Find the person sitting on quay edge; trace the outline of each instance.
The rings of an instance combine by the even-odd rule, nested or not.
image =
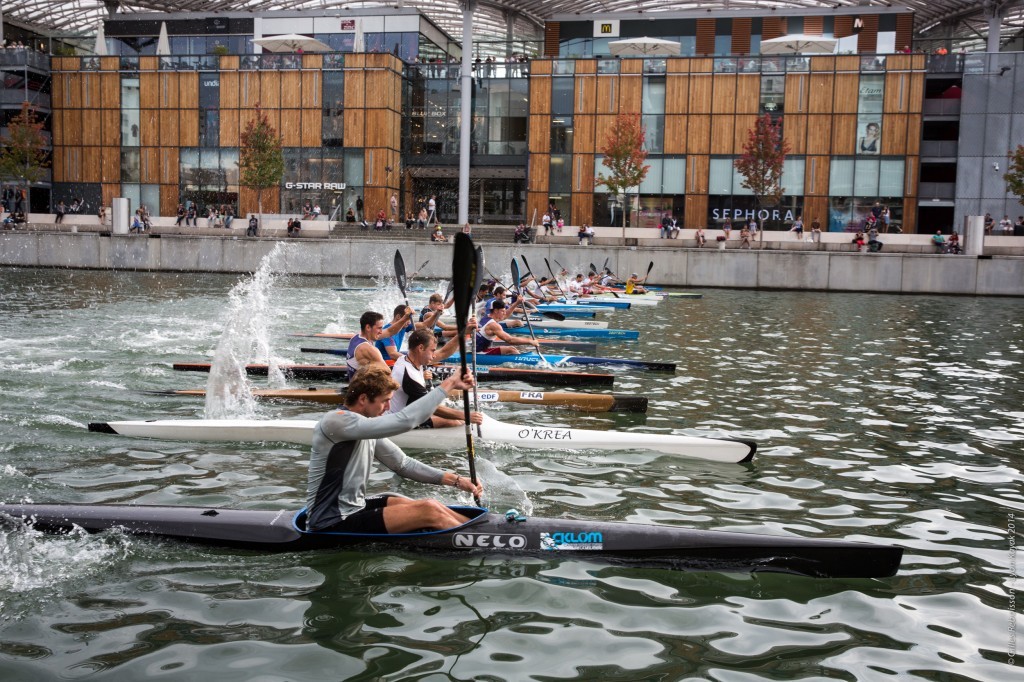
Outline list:
[[[704,230],[703,226],[697,226],[694,237],[698,248],[702,248],[706,242],[705,230]]]
[[[302,227],[301,222],[298,218],[294,218],[296,219],[289,220],[287,224],[287,235],[290,237],[297,237],[300,232]]]
[[[175,226],[179,228],[186,217],[186,212],[183,204],[179,203],[176,210],[176,218],[177,216]]]
[[[962,249],[959,242],[959,234],[954,230],[949,238],[945,252],[958,255],[963,253]]]
[[[739,248],[746,246],[747,250],[751,248],[751,232],[748,226],[745,223],[741,228],[740,236],[741,240],[740,246]]]
[[[934,247],[936,253],[943,253],[945,249],[946,243],[945,239],[941,232],[941,230],[937,230],[934,236],[933,234],[931,241]]]
[[[443,233],[440,224],[437,224],[434,231],[431,236],[431,242],[445,242],[448,240]]]
[[[790,231],[795,233],[795,236],[799,242],[803,237],[804,226],[803,221],[801,215],[797,215],[791,228]]]
[[[350,223],[355,223],[356,221],[355,214],[353,208],[350,206],[347,210],[345,216],[345,222]]]
[[[259,222],[255,214],[251,214],[249,219],[247,228],[246,232],[246,236],[257,236],[258,230],[258,226]]]
[[[66,210],[65,204],[63,200],[60,200],[57,205],[55,211],[55,217],[54,224],[61,224],[65,216]]]
[[[425,422],[444,401],[450,391],[469,390],[475,385],[471,374],[454,374],[420,399],[410,403],[398,413],[385,415],[394,391],[399,387],[386,367],[373,366],[360,370],[350,381],[342,409],[330,412],[318,422],[313,432],[306,497],[307,528],[312,531],[371,533],[404,533],[422,529],[441,530],[466,523],[469,519],[433,499],[416,500],[392,495],[366,496],[375,459],[399,475],[419,482],[451,486],[477,496],[483,493],[482,486],[453,472],[444,472],[409,457],[388,439]]]

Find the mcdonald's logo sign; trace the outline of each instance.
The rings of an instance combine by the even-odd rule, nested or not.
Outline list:
[[[602,20],[593,22],[593,37],[600,38],[618,37],[620,34],[620,20]]]

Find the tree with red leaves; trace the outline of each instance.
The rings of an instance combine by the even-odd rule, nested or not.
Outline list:
[[[1021,204],[1024,205],[1024,145],[1018,145],[1015,151],[1008,152],[1008,158],[1007,173],[1002,177],[1007,184],[1007,191],[1017,196]]]
[[[609,171],[609,175],[599,174],[597,180],[608,188],[609,193],[615,196],[622,194],[630,188],[639,186],[645,178],[650,166],[644,164],[648,154],[644,147],[645,139],[645,130],[639,114],[619,114],[616,118],[600,151],[604,156],[602,163]],[[625,215],[623,225],[623,240],[625,237]]]
[[[781,184],[785,159],[791,149],[789,144],[782,139],[781,122],[774,121],[766,114],[757,119],[754,127],[748,131],[748,138],[743,148],[743,154],[734,162],[734,166],[743,178],[741,186],[751,191],[755,198],[755,217],[763,206],[775,206],[780,203],[785,193],[785,188]],[[763,248],[763,228],[759,233],[759,240]]]
[[[281,140],[278,133],[271,125],[267,116],[257,103],[255,110],[255,116],[249,121],[241,135],[238,166],[240,170],[240,185],[256,190],[258,211],[262,223],[262,197],[263,191],[279,185],[284,175],[284,160]]]
[[[43,179],[48,162],[45,137],[43,133],[43,122],[37,118],[35,110],[28,101],[22,103],[20,113],[11,120],[7,127],[7,135],[0,146],[0,178],[14,181],[18,192],[27,193],[31,185]],[[24,211],[28,213],[28,200],[24,206]]]

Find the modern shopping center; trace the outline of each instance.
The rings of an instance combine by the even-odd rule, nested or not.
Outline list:
[[[232,206],[238,215],[257,210],[255,192],[239,185],[239,138],[260,107],[281,136],[286,168],[280,187],[263,194],[264,211],[294,216],[313,203],[338,221],[358,205],[371,217],[397,196],[402,216],[433,195],[443,223],[459,218],[460,180],[468,219],[491,224],[536,223],[552,203],[568,224],[654,226],[668,213],[689,228],[749,217],[756,203],[733,166],[757,117],[766,114],[779,122],[790,151],[785,163],[783,203],[761,213],[770,228],[781,229],[798,214],[836,232],[856,226],[874,205],[885,205],[904,232],[949,231],[967,215],[1024,213],[1003,180],[1008,151],[1024,141],[1024,2],[968,3],[955,0],[830,3],[799,0],[745,4],[628,3],[510,1],[465,4],[428,0],[391,6],[372,3],[307,3],[307,9],[235,10],[253,3],[222,3],[217,12],[181,11],[210,3],[166,3],[168,13],[114,5],[71,1],[64,12],[45,12],[37,0],[16,0],[3,7],[3,124],[28,100],[43,118],[53,151],[49,177],[31,187],[30,210],[41,214],[79,198],[93,208],[120,196],[156,215],[172,215],[180,202]],[[648,176],[626,196],[610,195],[599,181],[606,138],[619,113],[639,114],[646,132]],[[306,37],[284,45],[262,40],[288,34]],[[472,42],[466,42],[465,18],[472,17]],[[468,148],[468,174],[460,164],[460,152]]]

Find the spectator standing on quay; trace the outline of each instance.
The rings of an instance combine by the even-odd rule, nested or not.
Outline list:
[[[248,226],[246,232],[246,236],[257,236],[258,230],[258,226],[259,222],[255,214],[251,214],[248,222]]]
[[[104,225],[106,222],[106,210],[105,206],[100,205],[97,211],[97,215],[100,225]]]
[[[428,215],[427,224],[438,224],[436,195],[431,195],[427,205]]]
[[[399,208],[399,204],[397,194],[393,193],[389,201],[390,206],[391,218],[394,222],[400,219]]]
[[[364,216],[363,210],[365,205],[361,196],[357,196],[356,205],[356,215],[357,219],[362,220]]]

